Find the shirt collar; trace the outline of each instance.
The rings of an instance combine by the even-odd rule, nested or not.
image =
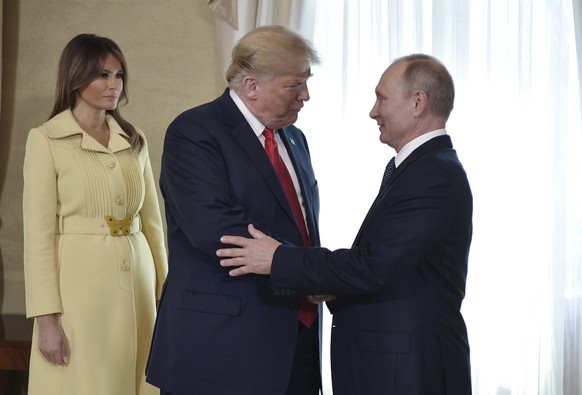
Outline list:
[[[233,89],[229,89],[229,93],[235,104],[241,112],[257,136],[258,137],[264,132],[265,127],[251,112],[242,100]]]
[[[89,150],[107,152],[113,152],[113,153],[127,149],[131,147],[127,140],[128,135],[111,115],[107,114],[106,118],[110,131],[110,138],[108,148],[104,147],[100,144],[81,128],[76,121],[70,108],[58,114],[45,124],[48,136],[54,139],[66,138],[77,134],[82,136],[81,147]]]
[[[395,166],[398,167],[412,152],[423,144],[432,139],[439,136],[446,135],[447,133],[445,129],[440,129],[425,133],[409,142],[401,149],[395,157]]]

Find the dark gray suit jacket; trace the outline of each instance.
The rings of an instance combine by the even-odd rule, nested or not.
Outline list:
[[[263,147],[250,126],[231,98],[227,89],[222,96],[211,102],[184,112],[173,121],[166,134],[163,153],[160,183],[165,204],[169,247],[169,271],[158,315],[147,372],[147,381],[172,393],[180,394],[261,395],[285,394],[293,361],[297,333],[299,297],[295,294],[274,295],[269,278],[265,276],[230,277],[227,268],[222,268],[215,253],[217,249],[224,247],[218,240],[222,235],[241,235],[249,237],[247,227],[249,223],[287,244],[302,245],[301,235],[277,175]],[[318,220],[319,206],[318,187],[313,171],[306,139],[299,129],[291,125],[280,132],[298,177],[306,208],[306,220],[312,245],[319,245]]]
[[[393,173],[387,191],[374,202],[360,229],[352,248],[332,251],[323,248],[305,249],[282,246],[275,253],[272,269],[273,286],[284,290],[289,289],[301,294],[336,294],[338,299],[329,305],[333,315],[332,342],[332,368],[334,395],[467,395],[471,393],[468,334],[460,310],[465,291],[469,248],[472,236],[472,195],[466,175],[448,136],[440,136],[430,140],[413,151]]]

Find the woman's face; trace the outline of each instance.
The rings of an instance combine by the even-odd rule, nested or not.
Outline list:
[[[124,71],[118,59],[114,56],[110,54],[106,58],[103,69],[98,77],[85,87],[79,90],[75,102],[75,108],[82,107],[95,110],[113,110],[117,107],[119,99],[123,89],[123,83],[122,76]]]

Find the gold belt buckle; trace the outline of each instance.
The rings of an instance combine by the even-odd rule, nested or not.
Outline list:
[[[118,236],[129,235],[131,224],[132,224],[133,216],[128,216],[120,220],[110,215],[106,215],[105,218],[110,228],[110,232],[112,236]]]

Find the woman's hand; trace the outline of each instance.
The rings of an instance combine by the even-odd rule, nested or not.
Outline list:
[[[37,316],[36,319],[39,329],[39,350],[48,361],[57,365],[64,365],[68,363],[67,354],[67,339],[58,319],[57,314],[48,314],[50,315]]]

